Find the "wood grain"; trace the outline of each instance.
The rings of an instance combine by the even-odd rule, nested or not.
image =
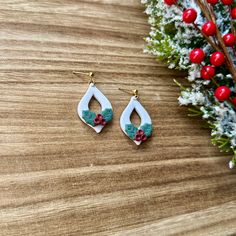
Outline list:
[[[150,32],[143,6],[136,0],[88,0],[84,1],[70,0],[1,0],[0,8],[0,140],[0,235],[6,236],[23,235],[46,236],[72,235],[236,235],[236,184],[235,171],[228,170],[227,166],[230,156],[222,154],[210,144],[210,134],[200,119],[187,118],[185,109],[177,105],[178,89],[173,83],[174,78],[184,83],[184,75],[179,72],[167,69],[163,63],[155,61],[153,57],[143,53],[144,43],[143,38]],[[76,106],[87,88],[86,78],[72,75],[72,70],[87,71],[94,71],[96,75],[97,85],[112,102],[115,114],[113,123],[98,136],[79,120],[76,113]],[[138,148],[124,136],[119,127],[119,116],[129,100],[129,96],[118,90],[119,87],[130,89],[139,88],[142,103],[150,113],[154,123],[154,134],[151,140]],[[97,109],[97,104],[93,102],[90,107]]]

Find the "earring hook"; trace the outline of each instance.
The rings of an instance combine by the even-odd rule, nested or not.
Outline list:
[[[138,90],[136,89],[131,91],[126,89],[121,88],[117,88],[120,90],[124,92],[133,96],[135,96],[135,98],[138,98],[139,96]]]
[[[90,83],[95,84],[95,81],[93,77],[94,77],[94,73],[93,72],[89,72],[87,73],[83,72],[73,71],[73,74],[77,75],[80,74],[89,76],[90,78],[89,84],[92,84]]]

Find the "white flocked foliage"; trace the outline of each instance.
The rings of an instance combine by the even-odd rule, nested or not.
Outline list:
[[[235,157],[233,160],[236,164],[236,114],[235,107],[230,103],[228,101],[222,102],[217,101],[214,96],[214,89],[206,86],[211,82],[201,79],[200,73],[201,65],[191,64],[189,60],[189,52],[196,47],[201,47],[204,51],[207,59],[214,51],[200,33],[196,31],[194,27],[190,24],[185,24],[182,19],[182,11],[175,5],[169,6],[164,4],[164,0],[141,0],[146,6],[146,12],[149,16],[149,22],[151,25],[151,30],[149,35],[146,39],[148,45],[145,51],[151,53],[157,57],[165,60],[168,64],[170,68],[174,68],[188,70],[188,79],[192,84],[192,86],[188,88],[182,88],[181,96],[179,98],[179,105],[191,105],[199,108],[202,113],[202,117],[207,120],[211,127],[212,131],[211,133],[213,142],[214,142],[223,138],[228,138],[230,147],[234,153]],[[214,10],[217,20],[217,25],[222,35],[223,35],[231,31],[231,20],[228,7],[221,4],[221,0],[219,3],[214,6]],[[222,84],[227,84],[234,95],[236,90],[236,86],[229,71],[225,70],[217,70],[215,78],[218,81]],[[195,0],[179,0],[178,3],[182,8],[193,8],[197,11],[198,16],[195,22],[200,28],[206,20],[196,4]],[[171,35],[166,32],[166,26],[171,25],[175,29],[175,33]],[[236,67],[236,58],[231,47],[228,50]],[[201,42],[201,45],[195,45],[196,42]]]

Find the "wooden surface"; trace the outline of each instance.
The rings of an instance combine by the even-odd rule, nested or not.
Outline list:
[[[235,171],[229,170],[227,166],[230,156],[222,154],[210,144],[210,134],[200,119],[191,119],[186,116],[186,109],[177,105],[178,88],[173,84],[173,78],[184,81],[182,74],[166,68],[164,64],[156,61],[152,56],[143,53],[144,43],[143,38],[150,32],[143,6],[136,0],[38,0],[1,0],[0,5],[0,90],[1,94],[0,109],[0,236],[42,235],[53,236],[64,235],[232,235],[236,235],[236,180]],[[98,135],[79,120],[76,113],[76,107],[87,88],[87,78],[72,75],[72,70],[95,71],[98,86],[112,102],[115,114],[113,123]],[[138,148],[119,129],[119,116],[129,100],[129,96],[119,91],[118,87],[129,89],[139,88],[142,103],[150,113],[154,123],[154,134],[152,139]],[[97,103],[92,102],[92,108],[98,109]],[[132,117],[137,123],[137,116]]]

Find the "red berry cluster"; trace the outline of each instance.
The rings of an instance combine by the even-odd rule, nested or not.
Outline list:
[[[106,121],[101,114],[97,114],[97,115],[94,120],[94,124],[96,125],[100,125],[105,126],[106,125]]]
[[[225,56],[221,51],[215,51],[210,57],[211,65],[202,66],[201,71],[201,77],[206,80],[211,80],[215,76],[216,72],[215,68],[223,65],[226,61]],[[189,57],[191,62],[197,64],[202,64],[205,58],[205,54],[203,50],[199,48],[195,48],[190,52]],[[207,37],[211,36],[215,36],[217,32],[217,25],[212,21],[208,21],[202,25],[201,31],[204,36]],[[194,22],[197,18],[197,12],[194,8],[190,8],[183,11],[182,19],[185,23],[190,24],[194,24],[195,27],[197,27]],[[218,86],[214,94],[216,98],[220,101],[224,101],[229,99],[231,94],[230,89],[226,86]],[[228,33],[221,37],[226,47],[234,47],[236,43],[236,36],[232,33]],[[176,4],[177,4],[178,0],[164,0],[165,3],[170,6]],[[232,5],[234,0],[221,0],[222,4],[227,5]],[[231,9],[231,15],[232,19],[236,19],[236,7]],[[220,0],[207,0],[208,3],[213,5],[217,4]],[[236,106],[236,97],[231,100]]]
[[[135,135],[135,138],[133,138],[137,141],[139,141],[143,142],[147,140],[147,137],[143,130],[142,131],[141,129],[137,131]]]

